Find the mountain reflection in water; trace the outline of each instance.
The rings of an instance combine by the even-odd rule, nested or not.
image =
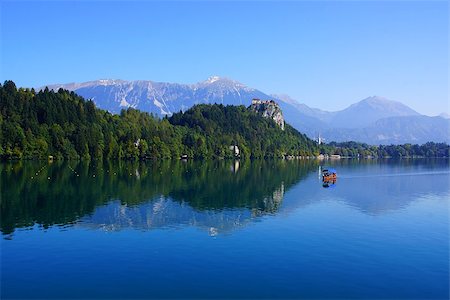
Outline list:
[[[45,228],[54,225],[65,225],[78,223],[84,226],[113,230],[129,227],[146,229],[186,225],[191,225],[205,228],[213,235],[239,227],[262,215],[276,213],[281,204],[285,191],[300,181],[316,168],[316,162],[306,161],[292,163],[284,161],[219,161],[197,162],[164,161],[158,162],[79,163],[62,163],[44,164],[25,162],[0,165],[2,196],[0,229],[5,234],[12,233],[16,228],[32,226],[38,224]]]

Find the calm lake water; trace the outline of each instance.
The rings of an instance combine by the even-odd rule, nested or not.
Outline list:
[[[101,163],[5,163],[0,165],[1,211],[1,298],[300,298],[449,298],[449,229],[450,169],[448,160],[372,160],[368,161],[342,160],[331,162],[306,161],[202,162]],[[319,178],[319,167],[331,166],[338,170],[338,181],[333,187],[324,188]]]

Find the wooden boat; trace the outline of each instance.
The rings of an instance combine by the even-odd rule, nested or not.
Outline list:
[[[322,179],[324,182],[327,181],[336,181],[337,177],[337,174],[335,169],[327,168],[329,169],[324,169],[322,172]]]

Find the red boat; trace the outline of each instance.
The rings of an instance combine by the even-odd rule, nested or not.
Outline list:
[[[336,170],[332,169],[324,169],[322,172],[322,179],[323,181],[327,180],[335,180],[337,179],[337,175]]]
[[[327,187],[326,188],[334,186],[337,180],[337,175],[336,170],[332,169],[325,169],[322,171],[322,175],[323,187]]]

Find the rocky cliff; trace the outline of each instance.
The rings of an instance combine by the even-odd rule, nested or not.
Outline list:
[[[281,108],[280,107],[275,101],[271,100],[267,100],[253,99],[250,108],[251,110],[260,114],[264,117],[273,119],[279,127],[280,127],[283,131],[285,127],[285,123]]]

